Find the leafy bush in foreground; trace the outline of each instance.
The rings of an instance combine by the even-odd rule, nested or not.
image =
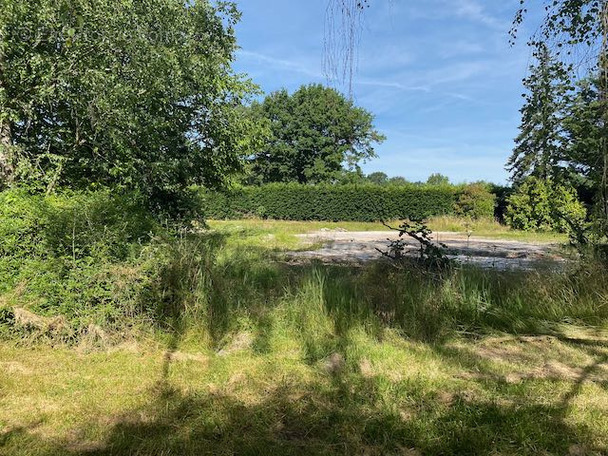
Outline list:
[[[19,306],[26,305],[42,315],[67,315],[77,326],[97,321],[102,323],[119,320],[128,306],[133,307],[133,289],[142,279],[132,268],[138,262],[144,247],[159,229],[156,220],[145,211],[137,198],[129,195],[115,196],[105,191],[46,196],[29,194],[20,190],[0,192],[0,293],[8,304]]]

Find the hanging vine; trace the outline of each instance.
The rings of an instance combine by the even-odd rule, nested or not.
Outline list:
[[[353,97],[353,81],[358,61],[358,53],[364,16],[364,10],[369,7],[369,0],[329,0],[326,11],[324,51],[324,69],[328,79],[338,81],[348,86],[349,97]]]

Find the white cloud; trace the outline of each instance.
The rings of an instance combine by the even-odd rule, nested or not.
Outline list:
[[[276,70],[289,71],[303,74],[314,79],[324,79],[327,77],[318,69],[320,65],[314,65],[308,64],[302,61],[279,58],[257,52],[241,49],[237,51],[237,58],[245,59],[250,63],[254,63],[264,66],[266,70],[270,67]]]
[[[446,5],[451,5],[455,12],[458,16],[474,22],[477,22],[485,25],[489,27],[504,30],[508,30],[508,24],[486,12],[485,8],[475,0],[445,0]]]

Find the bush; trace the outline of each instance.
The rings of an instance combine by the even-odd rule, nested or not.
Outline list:
[[[431,216],[451,214],[457,197],[458,188],[449,186],[425,186],[403,185],[399,186],[357,185],[322,185],[271,184],[258,187],[241,187],[222,193],[218,193],[203,191],[203,212],[206,217],[216,219],[236,219],[254,216],[260,216],[280,220],[360,221],[360,222],[412,218],[423,218]]]
[[[114,196],[109,191],[87,192],[74,192],[51,196],[31,195],[22,190],[12,190],[0,193],[0,256],[25,257],[68,257],[74,260],[90,256],[106,257],[112,259],[124,259],[129,253],[131,246],[148,237],[155,227],[155,222],[136,197],[129,195]]]
[[[571,233],[574,228],[582,225],[586,217],[586,210],[582,203],[578,200],[576,190],[570,186],[548,180],[542,180],[535,177],[528,177],[508,199],[508,204],[505,215],[506,223],[515,229],[547,231],[552,230],[567,233]]]
[[[497,197],[489,189],[487,185],[480,183],[474,183],[464,187],[455,204],[454,211],[456,215],[473,219],[488,218],[493,218],[495,214],[495,210]]]
[[[83,192],[47,196],[30,194],[22,190],[11,190],[0,193],[0,295],[4,295],[5,307],[9,305],[24,306],[43,316],[68,315],[74,328],[94,322],[105,323],[110,321],[117,322],[135,305],[133,289],[146,280],[142,271],[141,253],[153,234],[159,231],[157,222],[142,206],[139,199],[131,195],[116,196],[107,191]]]

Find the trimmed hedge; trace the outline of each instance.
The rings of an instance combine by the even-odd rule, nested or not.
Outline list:
[[[438,215],[452,214],[461,188],[452,186],[424,186],[326,185],[270,184],[265,186],[236,188],[227,192],[219,193],[202,191],[203,214],[209,219],[237,219],[255,216],[280,220],[359,221],[372,221],[411,218],[421,218]]]

